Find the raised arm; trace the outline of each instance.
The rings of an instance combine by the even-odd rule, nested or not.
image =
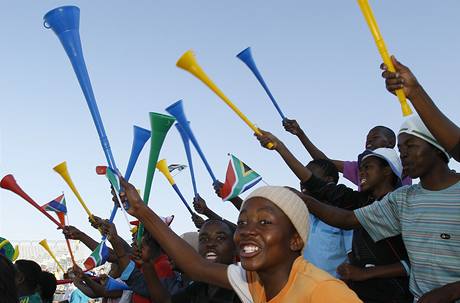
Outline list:
[[[128,264],[129,264],[130,260],[128,253],[125,248],[124,240],[119,237],[116,230],[115,224],[111,223],[106,219],[101,225],[102,232],[106,235],[111,244],[113,248],[112,252],[117,259],[118,266],[120,267],[121,271],[125,269]]]
[[[307,151],[313,159],[328,159],[334,163],[337,169],[341,172],[343,172],[344,166],[344,162],[340,160],[335,160],[329,159],[330,158],[314,145],[299,125],[296,120],[291,120],[287,118],[283,120],[283,125],[285,128],[285,130],[298,137],[301,142]]]
[[[100,229],[101,227],[101,225],[106,224],[104,223],[108,220],[105,220],[95,215],[93,215],[93,220],[91,221],[90,219],[89,221],[92,227],[93,227],[96,229]],[[125,250],[129,252],[131,250],[131,246],[122,238],[120,236],[119,240],[122,244]],[[116,200],[116,195],[115,198]]]
[[[78,240],[80,241],[92,251],[97,247],[99,243],[97,242],[85,233],[73,226],[69,225],[63,228],[63,233],[67,239]],[[117,261],[117,257],[114,254],[113,250],[109,248],[109,254],[108,261],[112,263]]]
[[[193,202],[193,206],[195,210],[199,213],[204,215],[210,219],[224,221],[228,224],[232,226],[233,226],[235,230],[237,225],[229,221],[217,214],[211,209],[207,206],[206,201],[200,196],[198,196],[194,198]]]
[[[173,259],[178,266],[194,281],[200,281],[231,289],[231,286],[227,277],[227,266],[222,264],[211,263],[202,258],[194,249],[171,230],[149,207],[145,205],[134,186],[129,183],[120,177],[121,186],[126,190],[120,194],[124,204],[128,203],[129,207],[126,211],[137,218],[143,223],[145,227],[156,240],[169,257]]]
[[[360,224],[353,211],[343,209],[331,206],[324,203],[318,201],[312,197],[304,194],[296,190],[297,189],[289,188],[293,191],[304,201],[309,211],[310,212],[329,225],[344,229],[354,229],[360,226]]]
[[[279,139],[269,132],[264,131],[260,129],[261,135],[255,135],[263,147],[267,148],[267,145],[270,141],[273,145],[272,150],[276,150],[280,155],[288,166],[292,171],[299,179],[302,183],[308,181],[312,175],[312,172],[299,161]]]
[[[427,127],[433,135],[446,150],[458,161],[460,161],[460,128],[441,112],[424,89],[419,83],[409,68],[397,61],[395,57],[392,57],[396,72],[389,72],[384,64],[380,65],[384,71],[381,76],[385,78],[386,87],[393,95],[397,89],[402,89]]]

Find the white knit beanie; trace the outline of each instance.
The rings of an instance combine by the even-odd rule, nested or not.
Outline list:
[[[286,187],[276,186],[265,186],[255,189],[243,202],[241,208],[242,209],[244,205],[250,198],[259,197],[265,198],[273,203],[284,212],[291,222],[300,236],[304,243],[302,250],[302,254],[306,246],[309,233],[309,212],[303,200],[295,193]]]

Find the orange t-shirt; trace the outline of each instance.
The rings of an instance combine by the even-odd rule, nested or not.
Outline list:
[[[300,256],[294,261],[287,283],[277,295],[269,301],[266,300],[264,288],[256,272],[246,272],[246,278],[249,291],[254,303],[282,303],[286,302],[295,303],[299,302],[306,303],[355,303],[362,302],[353,291],[348,288],[345,283],[333,277],[324,271],[317,268]]]

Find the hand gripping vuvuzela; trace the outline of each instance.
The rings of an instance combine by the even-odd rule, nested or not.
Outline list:
[[[395,72],[395,69],[382,36],[370,6],[367,0],[358,0],[358,3],[365,19],[372,34],[379,52],[385,64],[390,72]],[[402,110],[403,116],[407,116],[412,114],[412,111],[410,107],[407,102],[406,97],[402,89],[396,90],[396,94],[399,100]]]

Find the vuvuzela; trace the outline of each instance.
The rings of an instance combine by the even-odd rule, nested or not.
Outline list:
[[[39,242],[39,243],[48,253],[56,263],[61,270],[65,273],[65,271],[61,264],[58,261],[54,254],[51,250],[48,244],[46,239],[44,239]]]
[[[80,203],[88,215],[90,219],[90,220],[94,220],[92,214],[76,188],[69,174],[67,167],[66,161],[63,162],[55,166],[53,169],[56,172],[61,176],[68,185],[77,198]]]
[[[199,79],[223,100],[255,133],[259,135],[261,134],[258,128],[237,108],[224,94],[212,81],[206,74],[197,62],[195,57],[192,51],[188,49],[179,59],[176,64],[176,66],[185,70],[189,72]],[[269,148],[272,148],[274,144],[270,143],[266,146]]]
[[[162,159],[157,163],[156,167],[166,178],[177,194],[189,212],[193,215],[195,214],[188,204],[177,186],[174,179],[173,178],[169,171],[166,159]]]

